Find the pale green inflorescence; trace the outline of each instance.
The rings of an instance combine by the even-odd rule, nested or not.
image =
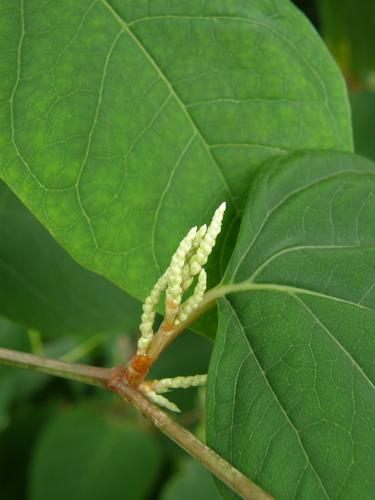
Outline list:
[[[143,305],[143,311],[140,328],[141,336],[138,342],[138,355],[146,354],[153,337],[153,328],[156,312],[156,307],[160,300],[162,294],[166,289],[166,303],[165,310],[166,320],[177,326],[181,322],[185,321],[202,300],[206,286],[206,274],[203,268],[215,244],[217,236],[220,232],[226,204],[222,203],[215,212],[209,228],[205,224],[197,230],[196,226],[191,229],[181,242],[171,260],[171,264],[157,282]],[[181,304],[183,294],[191,285],[196,275],[199,275],[197,284],[192,295],[186,302]]]
[[[175,254],[173,255],[169,269],[168,278],[168,284],[166,292],[165,313],[166,319],[169,323],[173,323],[178,311],[179,305],[181,304],[183,292],[182,284],[183,280],[183,270],[187,256],[190,251],[198,229],[195,227],[190,230],[185,238],[181,242]]]
[[[179,408],[173,403],[163,396],[161,394],[168,392],[172,389],[183,389],[193,387],[205,386],[207,382],[207,374],[188,376],[185,377],[181,376],[173,378],[167,378],[155,381],[151,385],[147,382],[140,384],[139,388],[149,400],[174,412],[180,412]]]
[[[181,376],[172,378],[168,378],[162,379],[157,382],[153,388],[154,391],[158,393],[163,393],[167,392],[172,389],[182,389],[192,387],[204,386],[207,382],[207,374],[201,374],[203,375],[185,376],[186,377]]]
[[[160,277],[143,305],[143,311],[140,328],[141,336],[138,341],[138,354],[145,354],[153,338],[153,329],[156,313],[156,306],[159,302],[160,298],[168,283],[168,276],[169,268],[161,277]]]
[[[163,407],[173,412],[179,413],[180,409],[175,404],[153,390],[145,384],[140,384],[139,388],[147,398],[148,399],[162,407]]]
[[[201,302],[206,289],[207,277],[206,273],[204,269],[202,269],[198,277],[198,281],[193,293],[180,308],[175,323],[177,325],[185,321]]]
[[[192,283],[194,278],[191,274],[190,267],[192,257],[193,257],[200,245],[204,236],[205,236],[207,230],[207,226],[203,225],[198,230],[192,243],[192,247],[190,251],[187,255],[185,264],[182,271],[183,275],[182,287],[183,291],[188,289]]]
[[[222,222],[226,206],[224,201],[218,208],[215,212],[212,221],[200,243],[195,254],[192,257],[190,263],[190,271],[192,277],[198,274],[206,263],[215,245],[217,237],[221,230]]]
[[[193,227],[182,240],[172,258],[170,265],[154,286],[150,294],[146,299],[144,304],[140,327],[141,336],[138,342],[138,355],[146,355],[154,335],[154,324],[156,313],[156,308],[164,291],[166,296],[165,305],[165,320],[172,328],[179,325],[188,319],[201,302],[205,293],[207,281],[207,275],[203,268],[216,243],[216,239],[221,230],[226,204],[222,203],[215,212],[209,226],[204,225],[199,228]],[[141,384],[140,388],[150,400],[173,411],[179,411],[175,405],[159,394],[173,388],[183,388],[205,384],[205,374],[191,377],[178,377],[174,379],[165,379],[161,381],[152,389],[146,385]],[[196,285],[191,295],[186,301],[182,302],[184,292],[192,285],[195,276],[198,276]]]

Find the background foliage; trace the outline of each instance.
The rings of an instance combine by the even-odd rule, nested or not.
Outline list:
[[[353,149],[349,110],[339,72],[305,16],[316,26],[344,74],[350,97],[355,152],[374,160],[375,74],[373,47],[375,10],[371,2],[324,0],[295,2],[304,15],[288,2],[254,1],[250,10],[243,2],[210,2],[211,11],[202,16],[196,2],[180,2],[172,19],[165,19],[171,2],[155,2],[152,13],[145,10],[145,2],[116,0],[109,5],[105,2],[66,2],[62,10],[56,2],[1,2],[0,36],[4,47],[0,60],[6,76],[1,85],[1,176],[33,213],[27,209],[3,181],[0,186],[0,346],[106,366],[120,363],[132,353],[139,318],[140,302],[188,227],[205,222],[221,199],[230,202],[224,235],[209,265],[213,284],[223,275],[232,251],[249,190],[261,199],[265,174],[294,149],[337,149],[349,153],[287,156],[284,177],[274,180],[274,199],[280,199],[294,182],[297,192],[310,175],[347,170],[370,172],[373,167],[368,161],[349,155]],[[263,205],[246,206],[238,247],[223,281],[230,284],[246,281],[253,270],[257,282],[313,289],[341,300],[333,305],[323,297],[284,293],[282,302],[263,292],[238,294],[221,301],[218,337],[210,368],[210,383],[207,414],[209,442],[261,484],[283,498],[350,498],[351,492],[335,494],[348,484],[360,485],[361,498],[371,498],[365,478],[371,474],[367,449],[371,426],[366,378],[372,375],[369,334],[373,329],[371,284],[374,280],[373,241],[363,228],[373,227],[372,175],[358,183],[351,174],[344,181],[335,179],[322,190],[309,192],[277,212],[271,225],[260,232],[259,244],[250,251],[245,268],[233,269],[255,222],[248,216]],[[0,495],[6,500],[60,498],[120,498],[139,499],[220,498],[211,476],[111,395],[73,383],[0,367]],[[206,372],[213,344],[207,338],[188,331],[165,353],[153,370],[156,377]],[[180,422],[205,438],[204,395],[191,391],[174,397],[183,410]],[[253,405],[248,392],[249,378],[264,394],[254,410],[254,421],[248,422],[233,399],[233,387],[222,380],[239,382],[243,389],[237,395],[242,405]],[[341,251],[318,258],[320,267],[311,265],[311,254],[324,251],[318,248],[283,253],[279,241],[290,247],[340,246]],[[235,437],[227,433],[229,419],[236,429],[257,429],[245,454]],[[368,245],[367,251],[342,250],[356,239],[353,213],[359,217],[359,243]],[[362,397],[354,412],[346,384],[358,384]],[[196,329],[206,334],[216,330],[214,313]],[[288,392],[290,384],[310,389],[308,401]],[[240,411],[215,413],[214,396]],[[302,342],[299,330],[320,335],[317,346]],[[269,372],[276,386],[263,391],[262,370]],[[281,470],[277,459],[284,460],[287,448],[297,459]],[[331,374],[310,387],[312,373]],[[249,342],[253,349],[244,361],[241,346]],[[346,437],[361,419],[355,442]],[[323,329],[329,329],[340,341],[327,340]],[[325,466],[324,459],[338,467],[337,476]],[[271,347],[265,340],[267,334],[277,337]],[[279,431],[292,439],[273,440]],[[326,424],[309,431],[321,418]],[[353,340],[352,333],[361,331],[360,341]],[[271,459],[267,450],[277,443]],[[122,15],[131,29],[123,29]],[[331,479],[341,475],[340,485]],[[263,257],[272,263],[264,268]]]

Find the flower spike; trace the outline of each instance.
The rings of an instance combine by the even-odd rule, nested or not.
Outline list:
[[[172,378],[167,378],[156,381],[155,385],[153,386],[153,390],[158,393],[165,393],[172,389],[183,389],[193,387],[204,386],[207,382],[207,373],[202,375],[187,376],[183,376]]]
[[[140,384],[139,388],[149,400],[155,403],[160,406],[165,408],[173,412],[180,413],[180,409],[175,404],[153,390],[146,384]]]
[[[202,269],[198,277],[198,281],[193,293],[181,306],[177,317],[174,324],[178,325],[187,319],[190,315],[198,306],[202,300],[206,289],[207,277],[206,273],[204,269]]]
[[[183,290],[182,289],[182,279],[183,269],[187,255],[191,249],[194,240],[198,229],[195,227],[190,230],[186,236],[181,242],[177,250],[173,256],[170,264],[168,276],[168,286],[166,292],[166,311],[165,309],[166,319],[169,323],[173,323],[174,320],[178,312],[178,309],[182,299]]]
[[[139,388],[149,400],[157,404],[174,412],[180,412],[179,408],[165,397],[160,395],[168,392],[172,389],[183,389],[193,387],[205,386],[207,382],[207,374],[202,375],[186,376],[187,377],[182,376],[173,378],[167,378],[159,380],[147,381],[140,384]]]
[[[207,230],[194,256],[192,257],[190,265],[190,272],[192,276],[198,275],[202,268],[206,263],[211,252],[216,243],[216,239],[221,230],[222,222],[224,214],[226,208],[226,204],[224,201],[218,208],[215,212],[212,220],[210,225]]]
[[[146,353],[147,349],[151,342],[153,337],[153,328],[156,312],[156,307],[160,299],[161,295],[166,288],[168,283],[168,277],[169,269],[166,271],[157,282],[143,305],[143,313],[141,319],[141,324],[139,328],[141,333],[141,336],[138,341],[138,350],[137,354],[141,355]]]
[[[202,301],[206,289],[207,281],[206,272],[203,268],[216,243],[216,239],[221,230],[223,218],[226,207],[225,201],[216,210],[209,226],[193,227],[182,240],[172,258],[169,266],[153,287],[143,306],[140,328],[141,336],[138,341],[138,351],[128,366],[128,380],[132,383],[136,384],[149,400],[172,411],[179,412],[177,406],[161,395],[171,389],[193,387],[206,384],[207,375],[170,378],[149,382],[144,380],[149,368],[160,352],[165,347],[178,326],[189,318]],[[154,325],[157,306],[165,290],[165,318],[158,330],[154,345]],[[194,292],[183,302],[184,292],[196,281]]]

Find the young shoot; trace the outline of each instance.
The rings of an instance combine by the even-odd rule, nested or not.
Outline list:
[[[128,369],[130,380],[138,385],[140,390],[152,401],[172,411],[179,411],[177,407],[161,394],[171,389],[204,385],[206,381],[206,375],[201,375],[148,382],[142,380],[153,360],[149,353],[150,349],[157,334],[164,336],[166,346],[168,338],[177,327],[189,319],[195,310],[202,303],[207,284],[207,276],[204,267],[216,243],[216,239],[220,232],[226,206],[225,201],[216,210],[209,226],[193,227],[182,240],[172,258],[169,266],[153,287],[143,306],[143,313],[141,319],[137,353]],[[157,333],[154,328],[156,309],[165,291],[165,317]],[[196,280],[195,286],[190,296],[184,301],[184,293],[193,285]],[[145,373],[141,373],[143,369]]]

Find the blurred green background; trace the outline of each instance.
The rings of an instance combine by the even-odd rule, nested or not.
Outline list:
[[[101,390],[62,380],[10,368],[0,367],[0,496],[2,500],[88,500],[117,499],[206,500],[219,498],[211,476],[119,399]],[[133,351],[141,305],[103,279],[79,267],[52,239],[4,185],[0,185],[0,238],[11,243],[0,249],[0,296],[7,319],[0,317],[0,346],[68,360],[107,366],[112,366],[128,359]],[[367,0],[296,0],[295,4],[306,14],[320,33],[344,74],[347,83],[352,109],[354,139],[356,152],[375,160],[375,2]],[[211,348],[211,341],[188,331],[163,355],[153,372],[154,377],[171,376],[206,372]],[[172,399],[184,410],[177,420],[204,439],[204,395],[202,391],[191,390],[173,394]],[[33,331],[11,322],[17,314]],[[13,267],[12,262],[23,262],[24,269]],[[26,244],[28,248],[27,257],[23,251]]]

